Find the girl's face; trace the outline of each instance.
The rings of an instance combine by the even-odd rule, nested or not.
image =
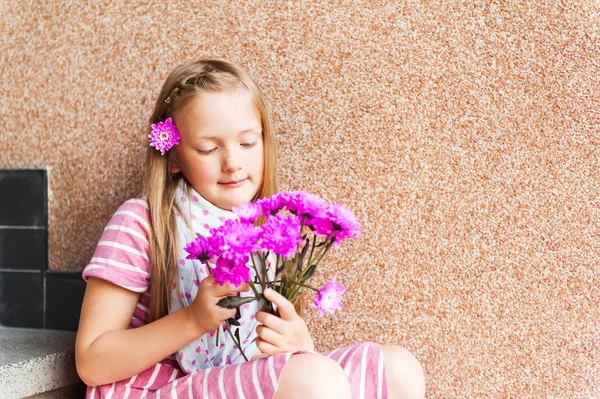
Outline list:
[[[252,199],[258,191],[262,181],[263,167],[263,146],[261,117],[253,103],[251,93],[246,90],[238,90],[215,93],[204,93],[191,101],[185,107],[174,114],[173,118],[181,137],[179,145],[175,147],[174,157],[169,167],[171,173],[181,173],[197,192],[217,207],[228,210]]]

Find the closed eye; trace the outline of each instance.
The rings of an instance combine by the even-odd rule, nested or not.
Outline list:
[[[216,151],[216,148],[211,148],[213,149],[205,150],[197,150],[200,154],[207,155],[211,154]]]
[[[257,144],[257,141],[253,141],[255,142],[243,143],[242,142],[241,146],[247,148],[251,148]]]

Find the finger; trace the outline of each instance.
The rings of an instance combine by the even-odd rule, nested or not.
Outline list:
[[[264,326],[257,326],[256,329],[257,334],[260,339],[274,346],[281,347],[283,342],[283,338],[281,334],[271,329]]]
[[[256,312],[255,319],[265,326],[277,332],[281,333],[284,329],[285,323],[282,319],[276,316],[263,311]]]
[[[262,340],[263,339],[257,338],[256,340],[256,344],[259,350],[263,353],[267,355],[275,355],[280,353],[282,352],[278,348],[271,344]]]
[[[224,321],[230,318],[231,318],[235,317],[236,313],[236,309],[229,309],[221,308],[224,309],[224,312],[222,313],[220,318]]]
[[[243,283],[238,287],[228,282],[222,285],[213,282],[212,287],[213,292],[215,296],[226,296],[238,292],[244,292],[250,289],[248,283]]]
[[[266,288],[263,294],[265,298],[269,300],[277,306],[280,315],[282,319],[287,320],[293,320],[298,317],[293,304],[283,296],[274,290],[269,288]]]

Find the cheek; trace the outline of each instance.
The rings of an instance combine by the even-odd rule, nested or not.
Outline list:
[[[189,161],[188,168],[193,169],[193,173],[198,181],[202,181],[214,179],[219,174],[220,168],[219,163],[209,159],[199,157]]]
[[[255,170],[259,171],[263,171],[262,170],[264,166],[264,149],[261,144],[261,146],[253,153],[252,159],[251,161],[254,166],[255,164]]]

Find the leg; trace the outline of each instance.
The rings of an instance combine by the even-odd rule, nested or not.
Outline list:
[[[333,360],[323,355],[308,353],[293,355],[288,361],[281,374],[277,390],[275,395],[275,399],[306,399],[351,398],[351,394],[350,385],[343,369]]]
[[[425,396],[425,378],[421,365],[415,357],[407,350],[398,346],[382,346],[388,389],[390,399],[423,399]]]

